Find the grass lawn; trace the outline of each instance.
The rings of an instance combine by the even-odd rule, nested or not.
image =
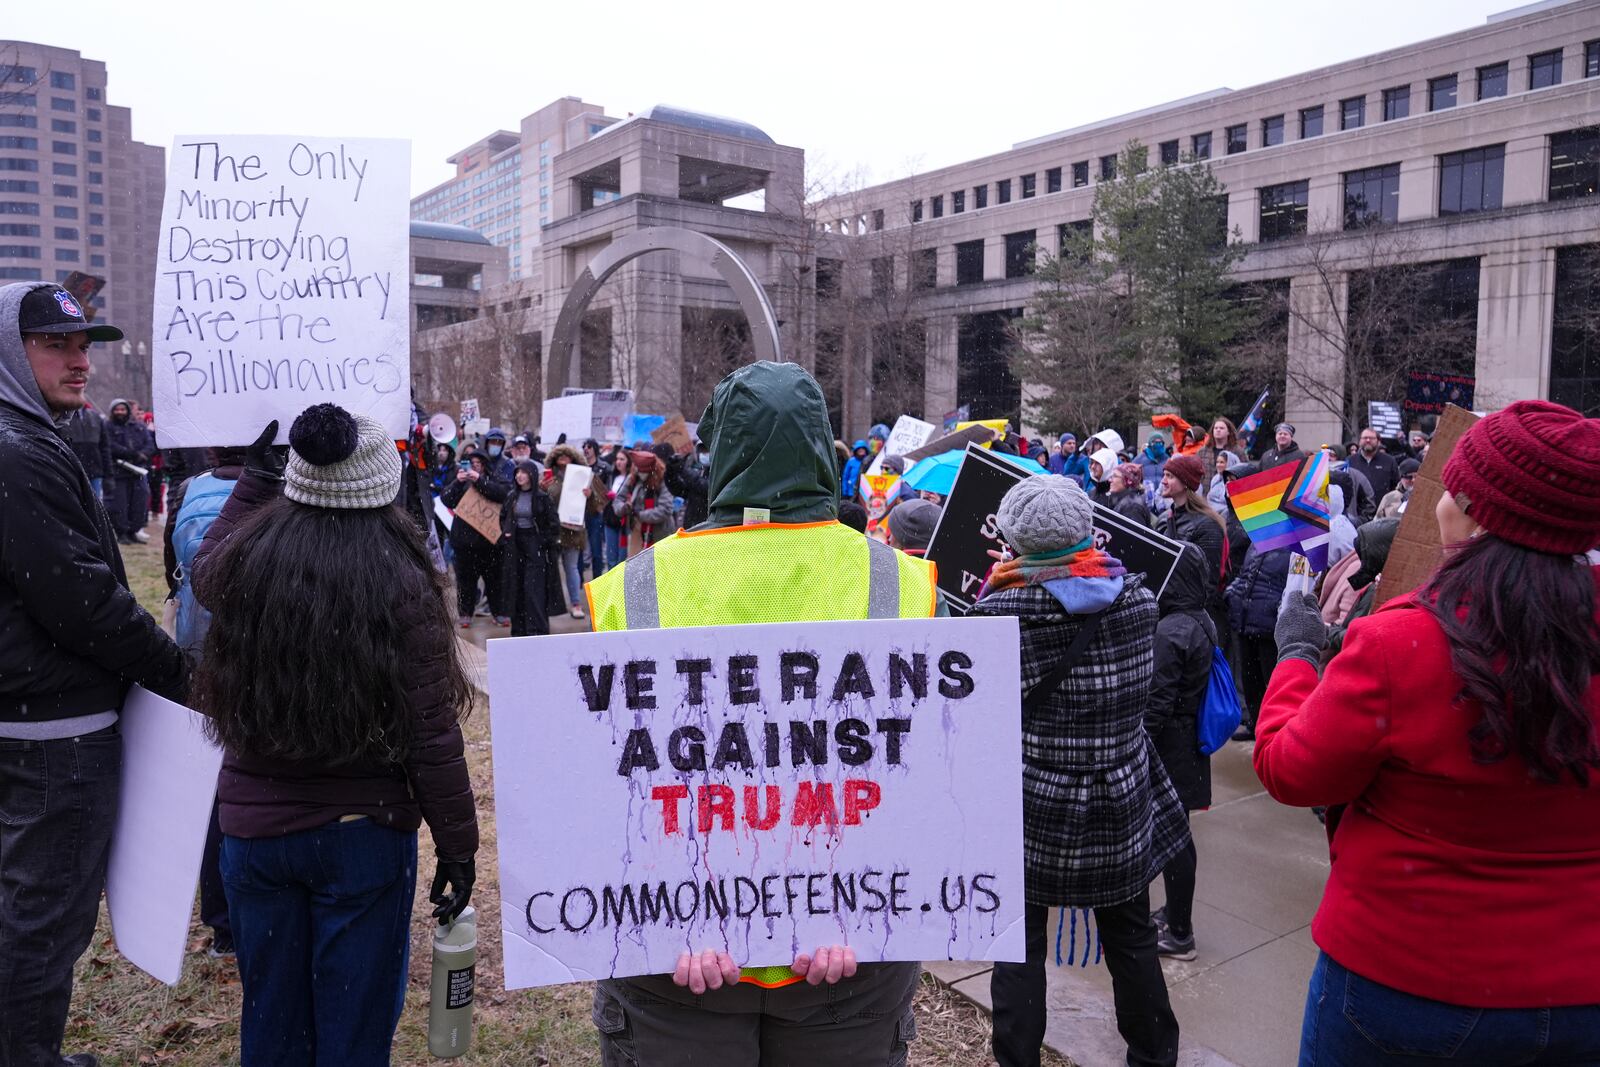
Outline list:
[[[103,910],[95,939],[79,962],[65,1052],[95,1051],[109,1067],[158,1064],[188,1067],[224,1067],[238,1064],[238,1030],[241,990],[234,962],[207,958],[208,930],[194,921],[183,982],[172,990],[129,965],[115,950]],[[473,903],[480,916],[477,968],[476,1030],[472,1051],[457,1062],[478,1067],[585,1067],[600,1063],[590,1012],[591,988],[587,983],[508,993],[503,988],[488,707],[481,700],[464,726],[471,776],[478,803],[482,838]],[[989,1063],[990,1020],[972,1003],[925,978],[917,1000],[918,1035],[909,1062],[917,1067],[964,1067]],[[426,891],[434,866],[431,838],[425,831],[419,835],[419,875],[406,1003],[394,1045],[394,1063],[407,1067],[435,1062],[426,1049],[426,1025],[431,962],[430,919]],[[158,617],[165,588],[161,573],[160,526],[151,526],[151,544],[123,548],[131,586],[141,602]],[[1047,1051],[1044,1062],[1055,1067],[1071,1067]]]

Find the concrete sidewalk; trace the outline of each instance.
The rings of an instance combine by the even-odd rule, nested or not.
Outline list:
[[[1308,925],[1320,899],[1329,866],[1324,828],[1307,810],[1283,807],[1264,793],[1251,767],[1249,744],[1230,743],[1212,758],[1214,807],[1191,817],[1199,858],[1195,913],[1198,955],[1194,961],[1164,961],[1171,999],[1182,1033],[1180,1064],[1189,1067],[1279,1067],[1296,1062],[1306,986],[1317,954]],[[1050,1016],[1045,1043],[1081,1067],[1122,1067],[1127,1052],[1116,1029],[1109,978],[1104,965],[1048,967]],[[990,968],[982,964],[935,961],[924,967],[943,983],[989,1010]],[[508,632],[480,618],[462,634],[463,657],[476,685],[486,684],[485,640]],[[587,630],[587,622],[560,617],[551,620],[555,632]],[[1153,907],[1163,900],[1160,879],[1152,885]],[[1052,944],[1057,912],[1051,915]]]
[[[1306,810],[1283,807],[1264,793],[1250,766],[1250,744],[1231,743],[1213,757],[1213,808],[1191,817],[1199,858],[1195,913],[1198,954],[1196,960],[1164,962],[1171,999],[1182,1033],[1180,1064],[1186,1067],[1279,1067],[1296,1062],[1306,987],[1317,953],[1308,931],[1329,869],[1326,840],[1321,824]],[[1104,965],[1048,967],[1050,1016],[1045,1043],[1082,1067],[1121,1067],[1127,1051],[1116,1030],[1109,978]],[[983,965],[940,962],[925,965],[939,979],[989,1010],[989,968]],[[1163,895],[1159,878],[1152,887],[1153,906],[1159,906]]]

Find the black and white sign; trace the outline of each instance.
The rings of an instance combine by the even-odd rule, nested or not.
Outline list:
[[[1006,491],[1029,474],[976,445],[969,446],[925,555],[937,565],[939,586],[954,613],[963,614],[974,604],[993,559],[988,551],[1002,547],[1003,541],[994,519]],[[1121,562],[1130,573],[1144,574],[1146,586],[1159,598],[1183,549],[1179,542],[1129,520],[1113,510],[1095,504],[1095,543]]]

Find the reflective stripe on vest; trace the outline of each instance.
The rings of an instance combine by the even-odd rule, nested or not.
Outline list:
[[[659,596],[656,579],[656,560],[654,551],[647,551],[626,562],[624,573],[624,602],[629,629],[647,629],[660,628]],[[868,619],[890,619],[900,617],[900,585],[899,560],[895,550],[876,540],[868,539]]]

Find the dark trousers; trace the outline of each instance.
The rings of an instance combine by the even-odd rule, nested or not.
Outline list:
[[[141,476],[120,474],[111,478],[107,507],[113,527],[121,539],[131,539],[136,531],[142,530],[148,521],[149,487],[147,480]]]
[[[243,1067],[386,1067],[404,999],[409,958],[409,929],[416,883],[417,833],[386,829],[364,818],[270,838],[224,837],[221,858],[242,984],[241,1050]]]
[[[547,581],[544,545],[536,529],[518,529],[503,550],[507,555],[504,596],[509,602],[512,636],[544,635],[549,633],[549,618],[546,611]]]
[[[1353,973],[1323,953],[1312,972],[1303,1022],[1299,1067],[1376,1067],[1452,1063],[1489,1067],[1524,1065],[1557,1067],[1600,1063],[1600,1005],[1521,1009],[1483,1009],[1460,1006],[1409,994]]]
[[[457,545],[455,553],[455,564],[458,602],[458,614],[470,618],[474,613],[479,598],[478,588],[480,580],[492,615],[499,616],[506,614],[501,600],[502,584],[500,551],[497,546],[479,540],[479,544]]]
[[[1244,703],[1243,713],[1245,724],[1254,729],[1262,701],[1277,661],[1277,648],[1274,635],[1242,635],[1238,638],[1240,655],[1242,662],[1242,679]]]
[[[211,928],[216,942],[229,942],[232,938],[227,901],[220,863],[220,853],[223,836],[220,828],[218,803],[214,799],[202,860],[200,875],[200,917],[203,924]]]
[[[1179,1027],[1170,1005],[1164,977],[1156,951],[1157,931],[1149,915],[1149,893],[1141,892],[1135,899],[1113,906],[1094,908],[1104,960],[1111,975],[1118,1030],[1127,1043],[1129,1067],[1173,1067],[1177,1063]],[[990,979],[993,1008],[993,1053],[1001,1067],[1038,1067],[1047,1023],[1046,986],[1048,908],[1028,903],[1025,907],[1026,963],[996,963]]]
[[[114,726],[85,736],[49,741],[0,740],[0,1067],[60,1067],[63,1035],[69,1009],[74,963],[92,940],[117,809],[123,742]]]
[[[1186,937],[1193,933],[1192,915],[1197,873],[1197,852],[1192,837],[1184,848],[1170,860],[1162,872],[1166,899],[1165,905],[1168,929],[1177,936]]]
[[[602,1067],[785,1067],[806,1063],[820,1067],[904,1067],[916,1029],[912,1003],[919,980],[919,964],[904,963],[869,966],[835,986],[797,984],[769,991],[744,982],[696,997],[664,977],[600,981],[596,987],[592,1016],[600,1036]]]

